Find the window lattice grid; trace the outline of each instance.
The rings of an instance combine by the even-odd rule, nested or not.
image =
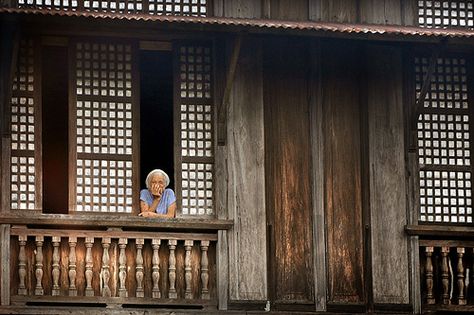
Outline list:
[[[438,58],[431,82],[429,91],[426,96],[424,103],[424,108],[433,108],[464,109],[468,109],[467,76],[467,69],[465,59],[461,58]],[[423,79],[427,72],[429,67],[429,58],[423,57],[415,59],[415,66],[416,86],[417,98],[421,92]]]
[[[429,165],[444,166],[470,166],[469,120],[469,115],[432,114],[426,113],[419,116],[418,124],[418,140],[419,162],[421,166]]]
[[[470,28],[474,27],[474,19],[473,0],[446,0],[442,1],[420,0],[418,3],[418,22],[420,27],[431,28],[441,28],[466,27]]]
[[[87,96],[98,97],[122,97],[131,98],[132,94],[131,55],[131,45],[113,44],[85,43],[77,43],[76,60],[76,92],[78,96],[89,97]]]
[[[182,215],[213,215],[213,165],[209,163],[182,163],[181,185],[182,191]]]
[[[131,213],[133,200],[132,179],[132,161],[78,159],[76,166],[76,210],[88,212],[108,212]]]
[[[180,88],[180,92],[181,98],[204,98],[208,99],[211,98],[211,51],[210,47],[196,46],[184,46],[180,48],[180,79],[181,83]]]
[[[77,153],[121,154],[132,155],[132,138],[133,134],[132,125],[132,103],[88,101],[77,101],[76,116],[77,127],[76,128]]]
[[[420,173],[420,220],[430,222],[457,223],[472,223],[472,208],[471,185],[471,173],[458,171],[426,171],[422,170]]]
[[[70,10],[74,11],[77,10],[78,4],[78,0],[18,0],[18,4],[19,8],[35,8],[39,9],[58,10]]]
[[[18,93],[27,92],[33,92],[34,88],[34,53],[33,40],[22,39],[20,42],[20,45],[18,57],[18,65],[15,74],[13,78],[13,83],[12,90],[14,95],[18,95]]]
[[[28,209],[32,210],[35,209],[35,158],[22,156],[21,157],[13,156],[11,158],[11,209]]]
[[[181,105],[181,151],[183,157],[213,157],[213,148],[212,143],[213,139],[212,134],[212,106],[208,105]]]
[[[87,11],[101,12],[124,13],[143,13],[144,6],[142,0],[122,0],[110,1],[88,0],[84,0],[84,9]]]
[[[195,16],[206,16],[207,14],[206,0],[149,0],[148,10],[150,14],[163,15],[172,15]]]
[[[13,96],[11,100],[11,150],[22,150],[35,151],[35,137],[34,128],[35,120],[34,101],[32,97]]]

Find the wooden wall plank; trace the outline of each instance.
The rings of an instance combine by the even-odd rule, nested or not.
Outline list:
[[[371,45],[367,49],[369,128],[369,156],[371,224],[372,229],[371,240],[374,303],[409,304],[408,246],[404,230],[407,221],[406,212],[405,156],[403,105],[402,55],[400,50],[393,47]]]
[[[6,224],[2,224],[0,227],[0,290],[0,305],[10,305],[10,262],[11,258],[10,253],[10,225]]]
[[[311,159],[309,134],[308,69],[307,41],[300,39],[281,38],[265,40],[264,59],[264,97],[265,119],[265,153],[266,205],[269,225],[273,227],[271,231],[272,236],[270,254],[272,284],[270,290],[273,300],[277,303],[314,303],[313,237],[312,233],[311,170]]]
[[[241,18],[262,18],[262,5],[261,1],[251,0],[224,0],[224,17]]]
[[[291,20],[304,21],[308,20],[309,16],[309,9],[308,0],[270,0],[270,5],[271,17],[272,19]]]
[[[230,268],[230,300],[267,300],[266,223],[265,213],[264,148],[263,111],[262,70],[262,52],[260,42],[255,39],[244,39],[233,86],[229,111],[228,128],[228,153],[229,193],[229,217],[234,220],[234,228],[229,234]]]
[[[324,45],[322,49],[323,108],[325,140],[324,144],[325,150],[326,212],[328,247],[328,282],[329,302],[338,303],[359,303],[364,302],[363,252],[364,247],[363,236],[361,178],[360,126],[359,81],[359,50],[356,45],[347,46],[347,43],[331,42]]]
[[[401,0],[360,0],[360,23],[377,24],[392,24],[398,25],[402,24],[402,15]]]
[[[358,2],[351,0],[317,0],[321,2],[321,21],[331,22],[350,23],[354,23],[358,22]]]
[[[402,1],[402,11],[403,17],[402,15],[403,20],[402,25],[411,26],[418,26],[418,1],[414,0],[404,0],[406,1]]]

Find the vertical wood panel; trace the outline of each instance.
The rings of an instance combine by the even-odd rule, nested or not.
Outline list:
[[[320,2],[321,14],[321,21],[331,22],[350,23],[354,23],[358,21],[358,2],[353,0],[315,0]]]
[[[0,264],[1,262],[0,271],[0,305],[10,305],[10,263],[11,259],[10,252],[10,225],[2,224],[0,227]]]
[[[272,297],[276,303],[314,303],[314,295],[312,223],[311,179],[309,128],[307,46],[305,41],[294,39],[280,39],[266,42],[264,57],[264,98],[265,120],[265,161],[266,197],[267,211],[274,211],[268,214],[269,225],[273,226],[271,256]]]
[[[381,24],[391,24],[400,25],[402,22],[402,15],[401,0],[360,0],[360,23]]]
[[[262,18],[262,6],[261,1],[253,0],[224,0],[224,17],[241,18]]]
[[[360,137],[360,110],[358,80],[359,82],[358,53],[357,46],[339,45],[333,43],[324,45],[322,53],[323,67],[323,113],[325,137],[325,165],[328,253],[328,282],[329,301],[336,303],[359,303],[364,301],[363,274],[363,238],[362,211]]]
[[[418,10],[417,1],[415,0],[405,0],[407,1],[402,1],[402,10],[403,17],[402,15],[403,20],[402,24],[408,26],[417,26],[418,24]]]
[[[396,50],[391,47],[369,46],[367,57],[368,73],[369,140],[370,190],[371,222],[372,232],[372,264],[374,299],[374,303],[382,303],[405,304],[409,303],[409,285],[407,241],[403,228],[407,223],[406,210],[405,162],[404,129],[402,91],[402,64],[400,50]]]
[[[262,52],[258,41],[245,39],[241,52],[233,86],[229,111],[228,130],[228,160],[230,183],[229,188],[230,200],[229,204],[230,218],[234,220],[234,228],[230,233],[230,285],[230,300],[263,300],[267,299],[266,224],[265,214],[264,149],[263,114],[262,69]]]
[[[271,16],[272,19],[291,20],[305,21],[309,19],[308,4],[308,0],[271,0],[270,4]]]

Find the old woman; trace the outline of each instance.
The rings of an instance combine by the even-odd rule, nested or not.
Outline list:
[[[141,212],[138,216],[149,217],[171,218],[175,217],[176,209],[176,198],[172,189],[167,188],[170,182],[169,177],[165,172],[160,169],[155,169],[149,173],[146,179],[146,189],[141,190],[140,195],[140,208]]]

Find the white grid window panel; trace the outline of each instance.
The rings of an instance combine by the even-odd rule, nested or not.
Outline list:
[[[13,77],[12,86],[12,94],[10,106],[11,150],[10,170],[11,172],[11,209],[35,209],[35,178],[36,174],[35,169],[35,120],[34,83],[34,42],[30,39],[22,39],[20,42],[17,67]]]
[[[35,209],[35,159],[32,157],[23,157],[11,156],[11,209],[28,209],[32,210]]]
[[[132,183],[132,161],[99,160],[83,159],[78,159],[76,167],[76,193],[77,211],[109,212],[132,213],[132,202],[133,198]]]
[[[472,223],[471,172],[441,171],[420,171],[420,220],[430,222],[455,223]]]
[[[181,80],[180,92],[181,98],[205,98],[209,99],[211,96],[211,51],[210,47],[192,46],[184,46],[180,48],[180,82]]]
[[[446,0],[442,1],[420,0],[418,3],[418,20],[419,26],[427,28],[474,28],[474,19],[473,0]]]
[[[150,14],[162,15],[197,16],[206,16],[207,14],[206,0],[149,0],[148,10]]]
[[[107,1],[91,0],[84,0],[84,9],[87,11],[105,12],[120,13],[143,13],[143,4],[142,0],[129,0],[131,1],[125,0]]]
[[[181,105],[181,149],[183,157],[189,156],[194,157],[213,157],[212,134],[212,106],[208,105]]]
[[[132,137],[133,133],[132,128],[132,103],[95,101],[77,101],[76,113],[77,131],[77,153],[123,154],[132,155]]]
[[[420,221],[429,222],[463,224],[472,223],[471,174],[470,149],[470,118],[468,104],[467,73],[466,61],[462,58],[437,58],[423,107],[418,117],[417,130],[419,171],[420,205]],[[415,58],[416,94],[420,97],[423,81],[429,69],[429,59],[425,57]]]
[[[213,165],[208,163],[182,163],[182,180],[181,184],[182,190],[182,214],[187,215],[213,215]]]
[[[33,7],[38,9],[57,10],[65,10],[65,11],[69,10],[73,11],[77,10],[78,4],[78,0],[18,0],[18,4],[19,8],[29,8]]]

